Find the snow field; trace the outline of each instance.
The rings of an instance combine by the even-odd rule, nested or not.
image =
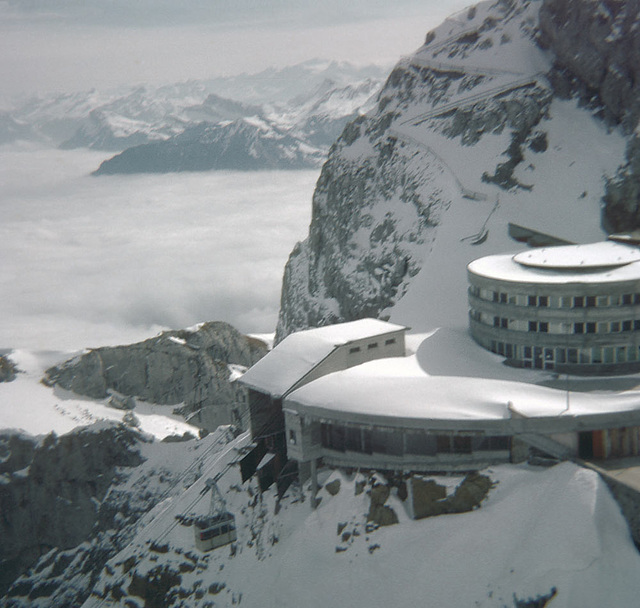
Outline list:
[[[135,572],[142,574],[161,564],[176,570],[188,552],[197,553],[195,570],[183,573],[181,586],[186,590],[224,584],[223,590],[214,597],[203,596],[221,606],[232,606],[241,595],[243,606],[277,608],[375,605],[380,606],[474,606],[489,608],[511,605],[514,600],[549,594],[554,587],[558,589],[552,605],[562,608],[585,606],[633,606],[640,589],[640,581],[636,575],[640,561],[618,507],[597,474],[566,462],[549,469],[504,465],[484,471],[496,483],[485,501],[474,512],[434,517],[416,521],[410,519],[401,500],[393,492],[387,502],[399,517],[398,525],[367,529],[366,516],[370,503],[366,491],[356,496],[355,483],[368,479],[364,474],[320,469],[322,484],[339,479],[341,487],[336,497],[321,489],[318,509],[310,509],[308,484],[304,484],[305,500],[301,502],[299,490],[292,485],[277,509],[274,488],[259,496],[253,479],[240,485],[238,466],[232,465],[219,482],[229,509],[236,517],[239,538],[234,548],[227,546],[203,555],[194,550],[193,529],[177,525],[164,537],[160,532],[200,494],[206,478],[225,468],[236,448],[247,440],[243,436],[216,453],[202,467],[200,480],[165,504],[161,516],[141,531],[128,548],[109,562],[116,575],[103,574],[100,585],[117,582],[127,584],[119,565],[132,555],[136,561]],[[168,544],[167,553],[149,552],[149,540]],[[433,478],[452,492],[460,479]],[[210,501],[207,493],[192,510],[206,512]],[[191,595],[189,605],[200,606],[201,602]],[[85,608],[99,605],[94,598],[85,604]],[[194,449],[181,443],[174,450]],[[151,456],[142,467],[152,466]]]
[[[73,353],[35,353],[23,350],[11,352],[11,358],[21,371],[13,382],[0,383],[0,428],[9,429],[17,429],[33,435],[41,435],[53,432],[59,435],[72,431],[76,427],[90,425],[98,421],[123,421],[123,416],[129,412],[108,406],[108,398],[99,400],[83,397],[58,387],[51,388],[44,385],[40,381],[47,367],[70,358]],[[162,439],[169,435],[183,435],[186,431],[198,437],[199,428],[186,423],[181,417],[171,413],[180,404],[164,406],[137,401],[135,410],[131,410],[138,421],[140,430],[158,439]]]

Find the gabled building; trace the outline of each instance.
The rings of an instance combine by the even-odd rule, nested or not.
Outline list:
[[[436,347],[437,370],[430,367],[429,344],[436,334],[427,335],[415,355],[405,353],[405,326],[369,319],[298,332],[289,336],[239,379],[248,389],[251,434],[256,445],[253,471],[269,464],[268,483],[284,478],[284,465],[311,475],[313,497],[317,489],[317,464],[399,471],[462,472],[526,459],[531,449],[560,458],[606,459],[640,455],[640,385],[635,381],[620,383],[617,378],[600,379],[597,385],[577,382],[573,390],[557,371],[617,374],[636,370],[640,360],[640,249],[619,243],[607,242],[581,246],[562,246],[478,259],[469,265],[470,336],[461,332],[461,350]],[[506,368],[482,348],[507,357],[512,365]],[[492,362],[478,374],[472,368],[489,356]]]
[[[248,388],[248,401],[252,439],[280,458],[279,469],[286,458],[287,445],[282,402],[293,391],[325,375],[377,359],[405,356],[405,327],[374,319],[361,320],[297,332],[288,336],[263,358],[247,371],[238,381]]]

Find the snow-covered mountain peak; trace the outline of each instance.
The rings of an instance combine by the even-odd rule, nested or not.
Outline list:
[[[534,74],[548,69],[547,61],[535,43],[537,21],[541,0],[531,0],[527,2],[483,2],[467,9],[447,19],[443,23],[428,34],[425,43],[413,56],[413,60],[439,61],[444,68],[462,68],[468,73],[476,70],[482,73],[489,73],[493,70],[499,73],[510,72],[523,75]]]
[[[67,148],[84,147],[107,150],[121,150],[134,145],[165,140],[183,132],[189,125],[204,121],[214,124],[256,114],[288,114],[332,91],[368,80],[379,83],[383,75],[382,69],[375,66],[357,67],[345,62],[315,60],[283,68],[274,68],[257,73],[155,86],[142,85],[105,91],[96,90],[29,98],[6,112],[6,119],[0,125],[0,141],[10,142],[17,138],[44,139]],[[340,110],[335,118],[344,119],[345,113]],[[326,148],[330,142],[323,142]]]

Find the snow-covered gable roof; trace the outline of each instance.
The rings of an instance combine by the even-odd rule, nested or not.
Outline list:
[[[282,397],[337,348],[346,344],[404,330],[406,327],[374,319],[364,319],[355,321],[296,332],[288,336],[271,351],[244,374],[239,381],[247,386],[276,397]]]

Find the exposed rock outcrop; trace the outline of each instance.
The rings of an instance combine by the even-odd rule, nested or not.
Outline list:
[[[413,518],[418,519],[450,513],[461,513],[470,511],[478,507],[485,498],[494,484],[488,476],[475,472],[466,476],[452,495],[447,496],[446,488],[431,480],[424,480],[418,477],[412,477],[410,481],[412,501]]]
[[[99,529],[107,530],[118,512],[107,508],[103,500],[120,467],[134,467],[142,462],[138,447],[142,437],[138,432],[122,425],[96,425],[57,438],[53,433],[40,441],[29,436],[6,432],[0,435],[0,580],[0,596],[4,593],[11,582],[42,555],[54,548],[64,550],[79,545]],[[123,510],[118,517],[127,517]]]
[[[628,230],[640,225],[640,147],[631,136],[640,115],[638,2],[599,2],[588,0],[499,0],[480,4],[453,17],[428,34],[424,45],[396,65],[379,94],[376,108],[347,125],[330,152],[314,192],[309,236],[292,250],[285,270],[276,342],[298,329],[363,318],[394,316],[400,302],[411,289],[419,272],[424,283],[441,277],[431,259],[443,251],[443,239],[448,239],[450,251],[486,242],[490,222],[505,236],[505,225],[510,222],[540,230],[545,222],[566,225],[572,213],[593,219],[593,226],[560,236],[575,242],[601,239],[602,208],[605,201],[604,226],[612,231]],[[464,212],[471,218],[484,203],[488,207],[477,233],[455,231],[450,221],[462,225]],[[466,255],[467,260],[504,250],[510,244],[505,237]],[[554,222],[545,217],[555,214],[545,201],[554,198],[566,217]],[[460,199],[478,201],[477,207],[460,212]],[[584,149],[595,136],[605,152]],[[621,166],[624,141],[630,141],[625,166]],[[574,130],[584,133],[589,137],[566,137]],[[429,291],[423,283],[419,290],[424,298]],[[415,326],[414,319],[394,319]],[[438,327],[422,320],[425,330]]]
[[[366,521],[382,526],[386,526],[396,524],[399,522],[397,515],[391,506],[385,504],[390,494],[390,486],[382,484],[374,484],[370,491],[370,506]]]
[[[246,427],[245,412],[246,406],[242,398],[241,389],[231,382],[231,365],[250,367],[266,353],[267,349],[263,342],[243,335],[226,323],[210,322],[196,329],[163,332],[156,337],[132,345],[92,349],[80,356],[47,370],[44,380],[48,385],[57,385],[81,395],[99,399],[107,397],[110,391],[148,401],[155,404],[183,404],[180,411],[193,423],[207,429],[212,430],[223,424],[234,424],[242,428]]]
[[[201,441],[178,445],[154,442],[123,425],[100,423],[59,437],[50,435],[42,439],[8,433],[0,436],[0,577],[0,605],[9,608],[63,608],[81,606],[88,597],[106,563],[129,544],[139,529],[150,522],[143,518],[161,501],[181,494],[203,474],[203,464],[237,437],[237,431],[231,427],[222,427]],[[149,552],[156,553],[167,552],[167,544],[148,540]],[[126,595],[125,591],[116,586],[110,595],[115,601]],[[194,567],[184,562],[178,570],[182,573]],[[122,566],[125,573],[134,566],[128,562]],[[189,561],[194,557],[190,553],[183,556]],[[149,582],[154,589],[155,576]],[[191,453],[194,459],[184,458]]]
[[[8,357],[4,356],[0,356],[0,382],[9,382],[15,379],[17,370],[15,365],[13,363]]]
[[[314,191],[311,222],[307,239],[295,246],[289,258],[284,275],[277,342],[290,332],[309,327],[382,315],[403,297],[431,250],[446,212],[455,198],[470,195],[439,152],[439,141],[453,140],[457,146],[470,148],[491,135],[510,134],[503,153],[507,160],[497,157],[492,170],[482,173],[482,181],[504,188],[531,188],[513,174],[524,158],[522,147],[543,148],[544,130],[538,127],[547,114],[551,98],[550,90],[536,79],[513,71],[476,67],[473,61],[494,62],[480,56],[494,46],[496,40],[510,41],[503,28],[516,26],[533,38],[529,2],[495,2],[488,17],[470,11],[464,34],[442,41],[433,34],[415,56],[400,62],[392,71],[378,97],[376,109],[348,124],[330,152]],[[477,28],[472,34],[465,31],[471,23]]]
[[[540,44],[552,52],[555,59],[553,68],[549,76],[556,93],[565,97],[577,96],[612,125],[620,125],[625,132],[631,134],[636,130],[640,116],[640,3],[636,0],[625,2],[595,2],[587,0],[544,0],[540,11],[539,38]],[[640,227],[640,144],[634,135],[627,146],[627,163],[609,180],[605,199],[604,223],[607,229],[614,232],[627,231]]]

